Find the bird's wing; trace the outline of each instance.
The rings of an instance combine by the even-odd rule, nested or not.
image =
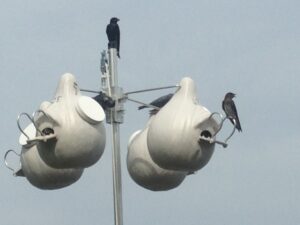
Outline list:
[[[237,119],[238,117],[238,115],[236,107],[234,101],[231,101],[230,105],[231,107],[232,112]]]
[[[227,108],[229,108],[229,116],[231,116],[235,121],[237,130],[239,131],[243,131],[242,130],[239,119],[238,114],[234,101],[231,101],[229,106],[231,106]]]
[[[158,98],[151,102],[150,105],[153,105],[161,108],[162,107],[172,98],[173,94],[167,94],[169,95],[165,95]]]
[[[163,96],[162,96],[156,99],[149,103],[149,105],[151,105],[161,108],[173,97],[173,94],[168,94]],[[144,108],[148,108],[148,106],[142,105],[144,106],[139,106],[138,108],[139,110]]]
[[[234,118],[236,114],[235,112],[236,110],[234,104],[235,103],[231,100],[227,99],[225,99],[222,104],[222,107],[226,115],[226,116],[231,117],[233,117]]]
[[[110,32],[111,28],[109,27],[111,27],[109,23],[106,28],[106,34],[109,35],[110,35]]]
[[[238,113],[236,109],[236,107],[233,101],[232,102],[232,110],[234,114],[234,118],[236,122],[236,126],[237,130],[241,132],[242,130],[239,119]]]
[[[138,110],[140,110],[148,107],[143,105],[141,106],[140,107],[139,105]]]
[[[119,53],[120,47],[120,30],[118,24],[117,24],[115,29],[115,33],[117,41],[117,49]]]

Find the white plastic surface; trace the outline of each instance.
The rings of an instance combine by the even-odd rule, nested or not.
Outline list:
[[[36,129],[33,124],[34,123],[30,123],[23,131],[29,138],[30,139],[35,137],[36,135]],[[27,141],[28,139],[22,132],[19,138],[19,144],[23,146],[26,145],[27,145]]]
[[[56,138],[45,142],[42,141],[38,143],[37,147],[41,157],[49,166],[56,168],[83,168],[91,166],[99,160],[103,153],[106,142],[106,133],[104,125],[104,115],[102,107],[88,96],[81,96],[80,90],[76,82],[75,77],[71,74],[64,74],[61,78],[56,91],[55,98],[50,104],[41,104],[40,109],[44,111],[46,115],[42,113],[39,114],[36,119],[36,123],[39,130],[50,128],[54,131]]]
[[[142,130],[138,130],[134,132],[130,137],[128,143],[128,148],[129,146],[138,134],[142,132]]]
[[[211,113],[204,107],[198,103],[195,82],[190,78],[186,77],[181,80],[180,87],[169,102],[159,111],[149,126],[147,141],[149,152],[154,162],[158,164],[161,167],[167,169],[192,172],[200,169],[208,163],[214,151],[214,145],[204,141],[199,143],[199,137],[203,131],[208,131],[211,135],[217,130],[218,126],[214,119],[208,119]]]
[[[44,162],[41,158],[37,149],[36,145],[33,145],[27,148],[23,146],[20,159],[22,171],[29,182],[36,187],[42,189],[50,190],[62,188],[72,184],[78,180],[81,176],[84,170],[85,169],[71,169],[73,168],[65,169],[56,169],[51,167]]]
[[[104,111],[100,105],[93,99],[91,97],[85,96],[80,96],[78,99],[77,107],[76,108],[81,117],[87,121],[91,123],[96,124],[104,120],[105,119],[105,115]]]
[[[160,191],[169,190],[174,188],[181,184],[185,177],[187,173],[178,171],[167,170],[160,167],[152,160],[148,150],[147,143],[147,137],[148,127],[142,131],[137,131],[130,137],[128,145],[127,162],[127,168],[130,175],[133,180],[139,185],[147,189],[154,191]]]
[[[83,169],[56,169],[51,167],[44,162],[41,158],[37,149],[37,146],[33,144],[29,146],[26,142],[27,138],[23,133],[20,137],[20,144],[23,145],[20,158],[22,171],[29,182],[33,185],[41,189],[56,189],[60,188],[65,187],[77,181],[81,176],[83,172]],[[36,130],[33,124],[31,122],[23,131],[31,138],[35,138]]]

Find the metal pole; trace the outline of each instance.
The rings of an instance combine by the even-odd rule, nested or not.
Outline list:
[[[121,170],[120,147],[120,133],[119,129],[120,119],[119,104],[121,104],[118,99],[119,99],[120,89],[118,86],[117,65],[117,50],[114,48],[109,48],[108,51],[109,60],[108,58],[109,72],[109,87],[111,96],[116,100],[116,106],[112,109],[111,114],[112,134],[113,149],[112,150],[112,160],[113,182],[114,209],[114,217],[115,225],[123,225],[122,199],[122,189]]]

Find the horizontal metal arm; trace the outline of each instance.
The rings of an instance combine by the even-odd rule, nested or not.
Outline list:
[[[52,139],[56,138],[56,134],[48,134],[50,135],[41,136],[37,136],[31,139],[27,140],[28,145],[29,144],[42,141],[46,142],[50,139]]]
[[[150,108],[158,109],[159,111],[160,108],[153,105],[147,104],[140,101],[135,100],[127,97],[126,99],[133,102],[146,106]]]
[[[80,89],[80,91],[85,92],[95,93],[99,94],[100,92],[101,91],[97,91],[85,89]]]
[[[176,87],[181,87],[178,85],[171,85],[173,86],[168,86],[155,88],[145,89],[134,91],[132,91],[124,93],[125,95],[139,93],[153,91],[165,89],[175,88]],[[98,94],[102,91],[98,91],[86,89],[80,89],[80,91],[85,92],[94,93],[98,93]]]
[[[126,92],[125,95],[133,94],[138,93],[153,91],[159,90],[172,88],[179,87],[181,86],[179,85],[171,85],[173,86],[168,86],[155,88],[145,89],[134,91]]]

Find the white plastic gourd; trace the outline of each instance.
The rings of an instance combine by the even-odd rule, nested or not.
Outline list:
[[[41,158],[38,151],[35,143],[26,143],[27,138],[23,133],[20,137],[19,141],[22,146],[22,149],[20,157],[21,167],[23,173],[29,182],[36,187],[42,189],[47,189],[49,190],[62,188],[72,184],[78,180],[81,176],[84,169],[56,169],[51,167],[44,162]],[[34,138],[36,135],[36,130],[32,123],[24,131],[30,138]]]
[[[159,111],[149,126],[147,141],[149,152],[153,161],[161,167],[166,169],[192,172],[200,169],[208,163],[214,151],[215,144],[204,141],[198,141],[201,134],[212,135],[217,131],[218,125],[214,119],[208,117],[212,114],[207,109],[198,103],[195,83],[191,78],[185,77],[180,81],[180,87],[169,102]]]
[[[51,102],[46,102],[42,103],[40,110],[45,113],[39,113],[36,118],[35,122],[39,130],[51,132],[55,134],[56,138],[49,140],[45,142],[41,141],[37,145],[39,153],[42,159],[49,165],[56,168],[82,168],[91,166],[98,161],[104,151],[106,140],[106,134],[104,124],[105,114],[101,106],[94,100],[87,96],[83,96],[80,94],[80,90],[76,82],[75,77],[71,74],[64,74],[60,81],[55,95],[55,99]]]
[[[163,169],[154,162],[151,157],[147,145],[147,140],[148,126],[142,131],[140,130],[134,133],[131,137],[128,144],[127,164],[127,168],[132,179],[139,185],[147,189],[154,191],[160,191],[169,190],[174,188],[180,185],[186,176],[187,172],[176,171]],[[152,116],[149,123],[151,122],[151,119],[156,116]]]

